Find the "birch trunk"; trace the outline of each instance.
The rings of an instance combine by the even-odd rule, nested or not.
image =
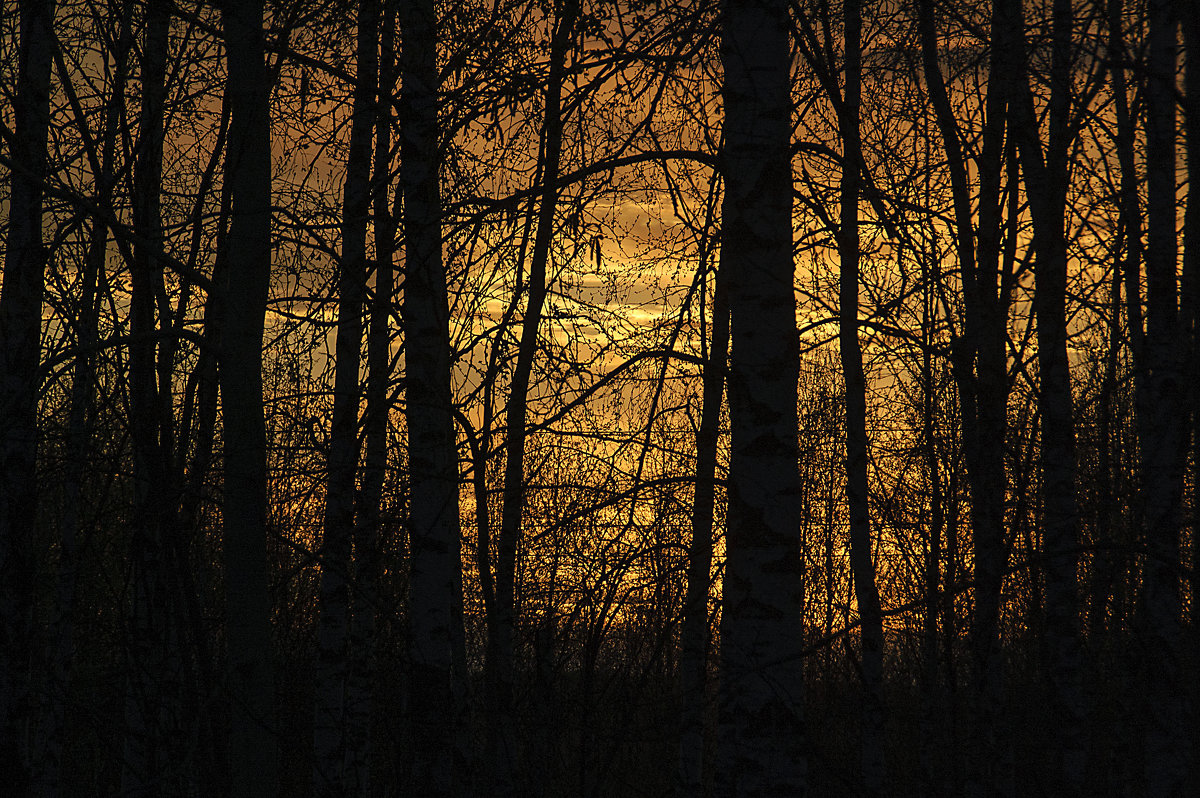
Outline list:
[[[454,749],[456,721],[452,687],[453,624],[458,615],[454,605],[461,595],[457,452],[453,427],[447,278],[442,257],[439,134],[438,122],[437,19],[433,0],[418,0],[402,6],[402,98],[404,121],[400,178],[404,199],[404,235],[406,255],[403,316],[406,347],[406,415],[409,438],[411,567],[410,571],[411,675],[410,691],[412,786],[415,793],[434,798],[458,794],[458,758]]]
[[[790,158],[791,121],[788,5],[780,0],[727,0],[723,7],[721,57],[724,66],[725,142],[723,155],[726,189],[723,207],[722,274],[729,280],[732,354],[728,385],[731,426],[728,523],[721,631],[721,723],[716,794],[739,798],[786,798],[805,794],[807,775],[804,740],[802,635],[803,565],[800,548],[801,495],[798,462],[797,380],[799,359],[793,287]]]
[[[355,653],[350,648],[352,605],[350,589],[355,565],[352,553],[355,521],[354,510],[359,448],[358,435],[360,358],[366,288],[366,238],[370,201],[371,139],[375,121],[379,3],[369,0],[360,6],[357,36],[357,69],[344,189],[335,361],[334,392],[321,561],[321,598],[314,703],[314,791],[317,796],[364,796],[366,786],[358,783],[360,768],[346,768],[349,761],[361,761],[366,753],[355,748],[362,740],[351,740],[348,724],[351,715],[361,715],[361,708],[348,706],[350,674]]]
[[[227,270],[216,290],[221,291],[221,330],[218,368],[222,405],[224,458],[223,547],[228,663],[226,681],[231,713],[229,731],[230,794],[235,798],[259,798],[276,794],[279,782],[266,537],[266,436],[263,405],[262,344],[271,268],[271,193],[270,132],[268,115],[269,81],[263,58],[263,0],[227,3],[222,14],[228,63],[227,93],[232,114],[225,173],[232,204],[226,247]]]

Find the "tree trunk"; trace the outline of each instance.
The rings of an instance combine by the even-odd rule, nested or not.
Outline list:
[[[1200,605],[1200,547],[1196,543],[1200,534],[1200,414],[1196,407],[1200,400],[1200,189],[1194,188],[1200,185],[1200,17],[1195,12],[1197,6],[1193,2],[1190,7],[1193,13],[1182,14],[1185,54],[1185,154],[1189,187],[1184,224],[1184,255],[1180,291],[1180,307],[1189,353],[1186,375],[1187,395],[1186,404],[1191,414],[1191,505],[1192,573],[1190,587],[1191,608],[1191,640],[1193,647],[1200,643],[1200,615],[1196,610]],[[1192,655],[1200,654],[1200,648],[1195,648]],[[1190,196],[1195,189],[1198,197]]]
[[[799,358],[793,287],[790,157],[791,121],[788,5],[780,0],[729,0],[723,7],[721,57],[724,66],[725,140],[723,159],[726,187],[723,209],[722,274],[729,280],[732,354],[728,385],[731,426],[728,524],[721,629],[721,727],[716,793],[723,798],[803,796],[808,778],[804,748],[802,631],[803,571],[799,530],[802,508],[798,461],[797,383]]]
[[[872,555],[868,479],[869,460],[866,412],[866,384],[858,324],[860,269],[859,205],[862,162],[860,129],[861,75],[861,6],[859,0],[847,0],[844,5],[845,75],[839,114],[839,127],[843,145],[840,226],[838,241],[840,268],[839,299],[839,351],[845,386],[846,422],[846,478],[850,541],[850,561],[856,602],[860,620],[861,664],[864,690],[860,750],[864,792],[868,796],[881,796],[886,784],[885,741],[885,715],[883,699],[883,656],[885,643],[880,599]]]
[[[1067,216],[1068,154],[1070,143],[1070,66],[1073,16],[1069,0],[1055,0],[1050,85],[1050,134],[1044,157],[1023,60],[1020,66],[1020,82],[1017,88],[1014,129],[1033,217],[1034,279],[1033,311],[1037,321],[1038,351],[1038,412],[1042,421],[1042,493],[1046,615],[1045,642],[1050,657],[1050,743],[1055,767],[1049,778],[1056,794],[1075,797],[1084,790],[1085,756],[1079,617],[1079,512],[1075,504],[1075,442],[1073,402],[1067,346],[1067,237],[1063,226]],[[1013,16],[1020,21],[1018,1]]]
[[[952,741],[942,733],[946,730],[946,693],[939,675],[939,619],[946,599],[943,595],[942,546],[946,523],[946,491],[943,485],[937,433],[939,379],[935,374],[933,358],[937,298],[930,290],[922,297],[921,424],[923,466],[928,487],[930,511],[923,562],[925,600],[921,640],[923,710],[921,722],[922,734],[921,761],[925,790],[938,795],[944,786],[953,782],[948,779],[946,764],[952,761],[946,748]],[[927,253],[922,255],[923,280],[932,288],[933,265]],[[950,630],[945,628],[944,633],[949,636]]]
[[[50,687],[43,699],[42,728],[37,747],[41,758],[35,762],[33,795],[52,798],[62,793],[63,759],[66,733],[67,695],[76,652],[75,601],[81,563],[77,557],[81,545],[86,545],[91,525],[85,521],[84,490],[93,465],[90,461],[96,385],[96,363],[95,348],[99,340],[99,320],[98,287],[106,266],[109,239],[107,223],[95,217],[91,222],[83,263],[77,316],[74,320],[78,350],[73,364],[66,445],[67,459],[63,490],[64,497],[55,606],[56,618],[51,622]],[[125,23],[114,49],[112,89],[106,104],[99,156],[100,171],[96,178],[96,194],[101,205],[112,202],[113,178],[120,111],[125,101],[128,58],[132,43],[132,29]]]
[[[1006,84],[1010,76],[1013,43],[1008,42],[1005,3],[994,3],[991,21],[992,43],[989,65],[992,85],[986,96],[982,151],[976,161],[979,190],[973,206],[966,158],[961,144],[959,127],[939,67],[933,2],[922,0],[920,7],[923,69],[946,155],[946,167],[950,173],[957,254],[963,282],[964,317],[962,338],[952,341],[952,367],[958,390],[963,429],[963,446],[969,482],[975,593],[971,640],[977,710],[970,725],[971,743],[968,753],[968,792],[973,795],[1011,792],[1007,755],[998,749],[1000,709],[1004,688],[999,632],[1002,584],[1007,561],[1004,531],[1006,480],[1004,460],[1008,388],[1006,352],[1006,295],[996,283],[1001,270],[1001,182],[1005,162]]]
[[[1146,265],[1147,305],[1143,361],[1136,365],[1136,376],[1145,384],[1148,438],[1141,443],[1147,559],[1142,583],[1149,707],[1144,778],[1149,795],[1185,795],[1191,775],[1190,721],[1182,675],[1184,655],[1179,574],[1183,487],[1186,456],[1187,392],[1177,299],[1176,104],[1177,23],[1174,4],[1168,0],[1152,0],[1149,5],[1146,94],[1147,232]]]
[[[412,750],[399,752],[412,760],[412,788],[415,793],[436,798],[457,794],[460,763],[454,750],[456,721],[451,678],[455,607],[461,593],[457,452],[453,427],[447,279],[442,254],[439,164],[437,29],[435,4],[430,0],[402,4],[402,98],[404,118],[400,180],[404,198],[404,236],[406,252],[403,318],[406,348],[406,415],[409,438],[411,559],[409,611],[412,633],[410,699]]]
[[[169,787],[168,774],[181,759],[177,700],[182,685],[167,683],[168,675],[177,673],[173,601],[169,573],[168,536],[172,534],[168,477],[170,462],[162,424],[160,389],[169,391],[169,385],[159,386],[156,339],[158,294],[163,290],[162,266],[151,250],[161,248],[160,192],[164,141],[164,105],[170,14],[165,4],[156,1],[147,8],[145,44],[142,49],[141,80],[143,91],[134,174],[133,218],[135,230],[148,244],[135,246],[131,270],[129,379],[129,420],[133,451],[134,502],[130,560],[133,570],[133,599],[130,621],[130,642],[126,676],[125,745],[122,773],[122,793],[133,796],[150,795]]]
[[[513,654],[518,611],[515,593],[516,569],[524,508],[524,457],[526,446],[527,401],[533,363],[537,352],[538,332],[547,291],[547,268],[558,196],[557,184],[563,133],[561,102],[567,48],[573,38],[579,8],[577,0],[563,0],[550,45],[550,70],[545,91],[545,108],[541,134],[540,203],[529,273],[525,282],[528,292],[515,365],[506,408],[507,432],[501,522],[498,538],[495,584],[497,642],[488,649],[494,661],[489,663],[494,696],[489,744],[491,748],[494,786],[500,796],[513,794],[518,755],[515,745],[513,710]]]
[[[230,702],[229,753],[232,798],[258,798],[275,795],[279,785],[266,535],[266,443],[262,374],[262,344],[272,259],[270,136],[268,113],[269,81],[263,58],[263,0],[226,4],[223,14],[228,66],[227,91],[232,112],[226,166],[226,182],[230,185],[232,206],[226,256],[228,269],[220,286],[222,331],[219,353],[219,378],[223,412],[224,482],[223,520],[224,530],[223,555],[228,656],[227,687]]]
[[[394,85],[395,2],[385,0],[382,18],[375,128],[376,136],[372,193],[375,253],[374,297],[371,304],[367,348],[368,367],[364,424],[365,446],[361,496],[356,518],[354,545],[355,566],[350,641],[351,664],[347,688],[347,737],[349,741],[346,769],[365,794],[369,794],[371,774],[371,728],[375,649],[375,637],[383,515],[383,490],[388,462],[388,440],[390,413],[389,384],[392,374],[390,345],[394,287],[395,216],[390,206],[388,190],[391,162],[391,103]]]
[[[29,691],[31,656],[38,643],[32,624],[35,601],[35,568],[30,549],[37,520],[36,476],[41,315],[46,253],[42,238],[42,183],[47,166],[47,137],[49,121],[50,76],[54,38],[54,3],[49,0],[23,0],[20,4],[20,34],[14,134],[10,152],[13,162],[3,282],[0,292],[0,772],[6,773],[6,784],[18,794],[29,787],[31,752],[24,737],[33,699]]]
[[[1067,245],[1064,221],[1067,215],[1068,153],[1071,144],[1070,117],[1072,12],[1070,0],[1055,0],[1053,7],[1049,134],[1044,154],[1023,56],[1017,67],[1018,78],[1011,99],[1014,131],[1032,214],[1036,288],[1033,303],[1037,328],[1039,389],[1037,399],[1041,425],[1041,451],[1046,604],[1045,644],[1050,658],[1050,714],[1054,763],[1050,778],[1056,795],[1078,795],[1082,793],[1085,770],[1083,737],[1084,717],[1078,607],[1079,519],[1076,503],[1076,464],[1073,405],[1067,344]],[[1012,0],[1012,38],[1019,42],[1018,53],[1025,52],[1020,1]]]
[[[356,482],[359,455],[358,424],[360,397],[360,358],[366,285],[366,242],[371,186],[371,145],[377,77],[379,3],[369,0],[360,6],[357,37],[357,69],[344,190],[333,406],[321,560],[321,588],[317,662],[314,695],[314,793],[321,797],[365,795],[365,785],[356,783],[360,768],[346,768],[350,761],[361,761],[366,752],[355,750],[347,725],[350,715],[361,715],[363,709],[347,705],[352,653],[350,646],[352,607],[350,589],[355,565],[352,557]]]
[[[688,551],[688,576],[683,619],[681,624],[679,660],[681,716],[679,773],[675,792],[679,798],[701,798],[705,793],[704,771],[705,727],[710,639],[709,628],[709,602],[714,543],[714,512],[720,423],[729,348],[729,310],[727,281],[717,274],[713,301],[711,343],[703,372],[703,404],[700,423],[696,436],[696,471],[691,523],[692,538]]]

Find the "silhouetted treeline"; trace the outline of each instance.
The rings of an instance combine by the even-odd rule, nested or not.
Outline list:
[[[1176,0],[842,0],[616,0],[222,0],[6,0],[0,19],[0,220],[0,791],[19,796],[801,796],[1184,796],[1198,779],[1196,553],[1200,208],[1189,201],[1200,161],[1200,13]]]

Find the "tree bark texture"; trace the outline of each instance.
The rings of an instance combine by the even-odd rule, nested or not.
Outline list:
[[[404,197],[405,272],[403,317],[406,351],[406,415],[409,437],[411,558],[409,608],[411,631],[410,707],[412,750],[399,752],[402,759],[411,758],[412,789],[417,793],[435,798],[457,794],[459,779],[452,677],[453,624],[460,614],[454,606],[461,594],[457,452],[453,422],[447,281],[442,251],[439,164],[437,29],[435,4],[430,0],[419,0],[401,6],[403,119],[400,182]]]
[[[784,798],[805,794],[807,773],[804,746],[802,633],[803,563],[800,547],[801,489],[798,469],[797,414],[798,348],[793,287],[790,144],[791,134],[789,6],[780,0],[728,0],[722,7],[721,57],[724,68],[725,140],[722,160],[726,188],[723,207],[722,276],[729,280],[732,353],[728,386],[731,427],[728,524],[721,629],[721,713],[716,793],[723,798]]]

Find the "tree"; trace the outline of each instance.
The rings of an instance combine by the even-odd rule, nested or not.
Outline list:
[[[35,600],[34,561],[30,547],[37,522],[36,470],[41,313],[46,256],[42,219],[43,181],[47,166],[47,146],[55,8],[52,2],[30,0],[20,3],[20,42],[15,127],[8,162],[12,186],[2,288],[0,292],[0,652],[0,766],[18,795],[31,779],[28,743],[22,739],[32,700],[29,689],[31,657],[40,642],[32,625]]]
[[[938,60],[937,25],[932,1],[919,3],[922,71],[945,154],[952,195],[954,240],[962,281],[963,315],[960,334],[951,340],[951,356],[961,411],[963,444],[969,479],[975,596],[971,635],[979,708],[971,728],[975,743],[970,753],[972,795],[1007,782],[1008,776],[998,771],[1007,757],[996,753],[997,723],[1004,686],[999,623],[1002,604],[1002,586],[1008,558],[1005,541],[1004,508],[1007,482],[1004,459],[1009,385],[1006,349],[1008,304],[1012,293],[1011,258],[1001,251],[1004,209],[1001,189],[1007,158],[1005,136],[1015,43],[1010,39],[1009,4],[995,2],[991,8],[986,97],[978,99],[983,111],[980,148],[971,154],[977,175],[978,189],[972,197],[964,130],[956,115]]]
[[[401,105],[405,124],[402,130],[400,181],[404,199],[403,227],[405,246],[403,321],[405,333],[405,411],[409,436],[410,498],[409,523],[410,547],[409,615],[412,629],[410,701],[413,747],[412,784],[415,792],[435,798],[459,794],[459,756],[456,750],[458,716],[451,682],[452,645],[458,633],[452,626],[460,617],[461,589],[457,454],[452,411],[447,279],[442,250],[438,101],[440,80],[436,62],[438,25],[434,1],[423,0],[402,6]]]
[[[1066,224],[1070,148],[1076,123],[1072,116],[1072,39],[1074,16],[1070,0],[1056,0],[1053,5],[1048,141],[1043,149],[1023,55],[1018,61],[1010,112],[1032,214],[1036,285],[1034,307],[1037,327],[1039,379],[1038,406],[1041,422],[1041,441],[1044,544],[1046,560],[1047,647],[1051,658],[1052,721],[1055,729],[1056,773],[1052,774],[1055,792],[1065,795],[1082,794],[1085,769],[1083,738],[1084,717],[1078,604],[1079,518],[1076,500],[1076,455],[1066,307],[1068,267]],[[1015,3],[1005,19],[1015,25],[1010,35],[1025,50],[1020,2]]]
[[[143,97],[139,116],[138,149],[134,166],[133,224],[143,242],[134,248],[130,298],[129,419],[133,446],[134,506],[130,559],[133,565],[134,593],[130,624],[131,639],[127,678],[125,749],[122,792],[132,795],[148,795],[174,781],[167,776],[182,757],[177,700],[182,686],[169,684],[164,674],[179,674],[178,580],[172,578],[174,535],[178,532],[173,514],[171,384],[173,363],[160,368],[157,339],[159,296],[164,294],[162,265],[155,253],[162,250],[163,237],[160,213],[170,10],[164,2],[148,4],[141,70]],[[131,26],[132,7],[126,7],[124,25]]]
[[[517,621],[517,608],[515,590],[517,554],[520,542],[525,501],[525,458],[530,380],[538,345],[538,331],[548,290],[547,271],[558,203],[560,158],[563,142],[562,94],[565,82],[568,47],[573,42],[579,9],[578,0],[556,1],[550,49],[549,75],[547,79],[537,167],[539,204],[528,275],[522,275],[527,297],[521,327],[521,333],[506,409],[507,434],[501,517],[495,569],[496,641],[490,643],[487,665],[495,697],[490,744],[494,747],[493,777],[501,796],[515,789],[516,752],[511,740],[514,643]]]
[[[351,597],[355,568],[352,556],[355,527],[355,501],[359,451],[360,361],[367,282],[366,248],[368,218],[371,206],[371,139],[376,120],[375,100],[378,78],[379,3],[368,0],[359,8],[353,112],[344,187],[341,258],[339,264],[337,333],[334,394],[321,560],[321,605],[314,729],[315,793],[319,796],[366,795],[362,763],[366,753],[361,748],[367,741],[363,724],[364,709],[348,705],[350,700],[369,698],[350,694],[351,671],[363,652],[353,650],[351,635],[354,615],[374,611]]]
[[[796,397],[798,350],[793,293],[790,162],[791,119],[788,6],[776,0],[729,0],[723,8],[721,52],[725,114],[722,165],[725,177],[721,271],[729,283],[732,350],[728,384],[732,446],[728,490],[729,512],[721,626],[721,710],[717,794],[733,798],[803,795],[806,786],[801,622],[803,570],[799,545],[800,491],[798,468]]]
[[[1139,410],[1147,415],[1141,442],[1146,559],[1142,600],[1148,685],[1149,714],[1145,758],[1145,782],[1155,795],[1183,794],[1191,777],[1193,751],[1179,730],[1187,728],[1188,709],[1181,679],[1184,652],[1179,571],[1184,476],[1187,450],[1187,387],[1179,310],[1176,175],[1176,75],[1178,22],[1175,3],[1156,0],[1148,5],[1145,120],[1147,165],[1146,320],[1142,358],[1135,365],[1135,377],[1144,385],[1145,403]]]
[[[844,5],[845,73],[841,95],[838,99],[838,125],[843,144],[840,225],[838,232],[838,253],[840,264],[839,299],[839,349],[845,386],[846,416],[846,485],[850,522],[851,568],[861,625],[861,662],[864,692],[862,739],[863,785],[869,795],[882,795],[886,781],[883,675],[884,637],[881,605],[872,550],[868,481],[869,443],[867,432],[866,380],[859,331],[860,250],[859,223],[860,186],[863,167],[860,119],[862,55],[861,48],[862,6],[857,0],[847,0]]]
[[[680,627],[679,660],[681,716],[679,774],[676,788],[679,798],[704,795],[705,735],[710,639],[709,606],[715,535],[714,520],[718,450],[729,346],[729,314],[727,281],[715,274],[716,281],[712,305],[711,339],[703,371],[701,420],[696,433],[696,471],[691,522],[692,538],[688,548],[687,590]],[[702,269],[710,254],[705,248],[701,254]]]
[[[222,12],[228,65],[226,89],[232,115],[224,175],[231,194],[230,227],[225,241],[227,270],[220,285],[223,326],[218,358],[222,413],[224,476],[222,515],[224,524],[223,554],[228,661],[226,679],[231,715],[229,750],[231,796],[272,796],[278,788],[278,765],[266,541],[266,437],[263,402],[262,341],[272,261],[270,133],[268,114],[269,80],[263,57],[263,0],[227,3]]]

